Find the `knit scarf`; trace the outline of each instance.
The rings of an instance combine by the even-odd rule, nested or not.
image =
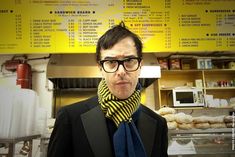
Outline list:
[[[107,85],[106,84],[105,80],[102,79],[98,87],[98,99],[102,110],[105,115],[105,117],[110,119],[114,122],[117,127],[118,128],[114,134],[113,139],[114,148],[115,154],[116,157],[146,157],[146,155],[143,144],[141,140],[137,129],[134,122],[132,120],[132,115],[136,112],[139,107],[140,101],[140,88],[137,88],[134,92],[129,98],[125,99],[119,99],[112,94],[109,90]]]

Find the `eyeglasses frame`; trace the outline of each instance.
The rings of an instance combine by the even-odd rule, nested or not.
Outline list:
[[[101,60],[98,62],[101,66],[103,70],[107,73],[116,73],[114,72],[118,71],[120,65],[122,65],[126,72],[133,72],[137,70],[140,66],[140,64],[142,60],[142,58],[140,57],[127,57],[129,58],[125,58],[121,60],[115,59],[107,59]],[[106,62],[107,61],[117,61],[118,62],[118,66],[116,70],[113,72],[109,72],[105,70],[104,66],[104,62]],[[131,71],[126,69],[125,65],[124,67],[124,63],[127,59],[128,61],[130,59],[137,59],[138,61],[138,66],[135,70],[131,70]]]

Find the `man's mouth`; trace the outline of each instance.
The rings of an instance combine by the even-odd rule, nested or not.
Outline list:
[[[127,81],[119,81],[115,84],[118,85],[126,85],[130,83]]]

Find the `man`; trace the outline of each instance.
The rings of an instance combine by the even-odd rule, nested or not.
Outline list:
[[[84,101],[67,106],[61,109],[58,113],[54,129],[51,136],[48,149],[48,157],[167,157],[167,149],[168,145],[167,132],[167,127],[165,119],[156,114],[146,107],[140,104],[140,92],[141,88],[138,82],[138,78],[142,64],[142,44],[138,36],[125,28],[124,22],[107,31],[98,41],[96,51],[96,57],[99,69],[102,74],[103,78],[99,84],[98,89],[97,96]]]

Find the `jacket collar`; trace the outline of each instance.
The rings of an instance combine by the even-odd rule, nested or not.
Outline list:
[[[109,138],[107,124],[106,126],[106,121],[103,113],[99,105],[98,105],[87,112],[81,115],[82,122],[90,145],[95,157],[103,157],[107,156],[111,157],[112,155],[112,145]],[[147,156],[151,156],[151,154],[153,147],[154,142],[154,138],[156,131],[156,120],[155,120],[147,114],[144,112],[140,111],[139,119],[137,122],[137,128],[139,131],[139,133],[143,143],[146,150]]]

